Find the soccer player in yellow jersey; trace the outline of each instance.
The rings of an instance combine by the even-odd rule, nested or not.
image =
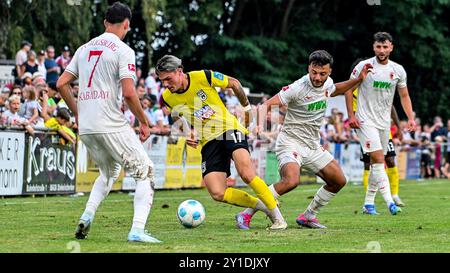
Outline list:
[[[257,176],[253,167],[248,149],[247,136],[248,132],[226,108],[221,100],[215,87],[226,88],[232,88],[244,109],[246,113],[246,127],[248,124],[251,107],[242,87],[238,80],[218,72],[207,70],[184,72],[181,59],[171,55],[166,55],[157,62],[156,69],[157,74],[165,89],[161,95],[161,100],[171,111],[173,116],[184,118],[194,128],[187,140],[187,144],[195,148],[201,143],[202,165],[202,173],[204,182],[211,196],[214,200],[243,207],[249,207],[262,210],[268,215],[272,222],[271,230],[281,230],[287,228],[287,224],[282,215],[273,196],[265,182]],[[226,180],[230,173],[230,164],[231,158],[234,162],[237,170],[243,181],[253,189],[257,197],[238,189],[227,187]],[[238,227],[243,221],[237,221]]]
[[[390,185],[392,197],[397,206],[404,207],[405,205],[400,198],[398,194],[399,190],[399,174],[398,169],[395,162],[396,153],[394,144],[392,140],[392,136],[393,135],[389,134],[389,140],[387,150],[385,157],[385,162],[387,167],[386,172],[389,178]],[[370,157],[368,153],[364,153],[361,147],[361,153],[360,160],[364,163],[364,167],[363,182],[365,192],[367,191],[368,185],[369,176],[370,168]],[[358,89],[354,89],[353,93],[346,93],[346,97],[347,109],[353,109],[352,114],[354,114],[357,108]],[[400,128],[400,122],[396,110],[392,105],[391,117],[394,122],[398,128]],[[378,214],[375,209],[372,211],[368,211],[364,210],[363,212],[369,214]],[[402,133],[399,129],[399,140],[402,138]],[[359,63],[359,59],[357,63]]]

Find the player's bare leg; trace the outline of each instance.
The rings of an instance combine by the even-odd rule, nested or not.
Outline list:
[[[330,201],[346,184],[346,179],[341,169],[336,160],[333,160],[322,169],[316,174],[324,180],[326,184],[319,189],[311,202],[308,206],[304,213],[300,214],[296,221],[299,225],[310,228],[326,228],[325,226],[319,223],[316,216],[319,211],[323,206],[327,205]]]

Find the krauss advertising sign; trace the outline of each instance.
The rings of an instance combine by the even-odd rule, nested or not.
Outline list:
[[[75,145],[63,145],[59,144],[59,135],[36,132],[34,136],[28,136],[26,143],[26,158],[24,176],[24,183],[23,194],[63,194],[75,192],[76,161],[75,152]]]

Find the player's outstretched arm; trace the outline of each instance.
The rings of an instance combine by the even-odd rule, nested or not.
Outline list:
[[[406,87],[405,87],[397,89],[399,90],[400,100],[403,108],[408,118],[408,131],[415,131],[416,127],[416,123],[415,122],[414,117],[411,100],[409,95],[408,88]]]
[[[340,82],[335,84],[336,89],[331,95],[331,97],[338,96],[336,95],[341,95],[348,91],[351,92],[357,88],[361,82],[365,79],[367,75],[370,71],[373,68],[371,64],[365,64],[358,77],[354,79],[346,80],[348,81]]]
[[[74,115],[77,121],[78,119],[78,115],[76,102],[72,93],[70,85],[76,78],[74,75],[68,72],[64,71],[62,75],[59,78],[57,82],[57,88],[61,95],[64,100],[71,111]]]

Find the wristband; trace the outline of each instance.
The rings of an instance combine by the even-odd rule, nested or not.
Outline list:
[[[250,109],[252,109],[250,104],[248,104],[248,105],[244,107],[244,111],[247,112],[252,110]]]

